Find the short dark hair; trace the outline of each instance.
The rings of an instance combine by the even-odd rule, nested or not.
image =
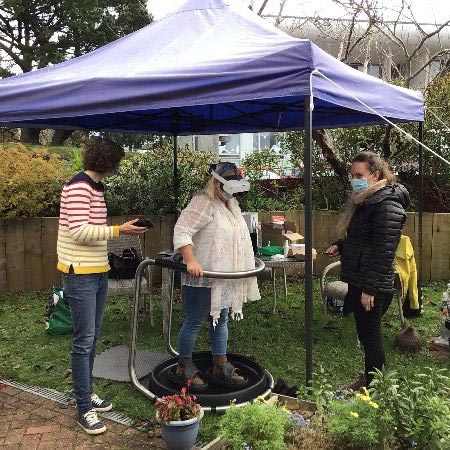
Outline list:
[[[123,148],[118,144],[109,139],[101,137],[90,137],[85,143],[84,166],[84,170],[89,170],[101,173],[107,173],[116,170],[125,154]]]

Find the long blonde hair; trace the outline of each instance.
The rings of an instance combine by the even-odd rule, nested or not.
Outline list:
[[[211,176],[204,188],[203,191],[210,200],[214,200],[218,198],[218,196],[216,186],[215,178]]]

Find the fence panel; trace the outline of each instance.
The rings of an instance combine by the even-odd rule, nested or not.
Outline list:
[[[24,272],[24,245],[23,224],[23,220],[15,220],[6,224],[6,260],[7,282],[7,290],[18,292],[26,290],[25,279],[26,275]]]
[[[7,291],[7,281],[6,260],[6,231],[4,226],[0,223],[0,294],[1,294]]]
[[[431,268],[430,279],[434,281],[443,280],[450,280],[450,225],[449,214],[441,214],[435,213],[433,220],[433,231],[431,247],[432,256],[431,261]]]
[[[24,261],[25,286],[26,290],[40,290],[45,288],[43,273],[43,265],[42,230],[43,218],[31,218],[24,221],[23,226],[24,252],[25,252]]]
[[[0,226],[0,294],[7,291],[42,290],[61,283],[61,275],[56,269],[57,259],[56,248],[58,225],[58,218],[36,218],[14,221]],[[424,281],[435,280],[450,280],[450,214],[437,214],[425,213],[423,217]],[[153,257],[160,251],[171,247],[175,216],[152,216],[150,218],[155,226],[142,236],[142,245],[145,257]],[[318,252],[322,251],[337,238],[337,212],[317,211],[314,215],[313,231],[314,235],[314,247]],[[410,237],[418,260],[418,214],[409,212],[403,233]],[[295,222],[299,233],[304,234],[304,211],[292,211],[286,214],[287,219]],[[319,275],[325,266],[334,260],[331,258],[318,254],[314,267],[315,274]],[[121,217],[108,217],[108,224],[119,224],[131,218]],[[270,221],[270,212],[259,212],[259,221]],[[154,276],[154,283],[160,283],[160,272],[156,268]]]
[[[57,252],[56,248],[57,246],[58,224],[59,218],[50,217],[48,218],[42,218],[42,236],[41,240],[42,244],[42,256],[43,278],[43,284],[42,288],[45,289],[55,286],[60,286],[62,282],[61,274],[57,269]]]

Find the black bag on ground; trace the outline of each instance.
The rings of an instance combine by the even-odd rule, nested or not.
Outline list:
[[[124,249],[121,256],[112,253],[108,253],[109,264],[111,268],[108,274],[109,279],[130,279],[135,277],[136,270],[142,260],[138,255],[136,250],[133,246],[133,248]]]

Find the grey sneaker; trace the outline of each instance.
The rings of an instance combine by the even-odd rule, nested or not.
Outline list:
[[[102,400],[97,394],[92,394],[91,396],[91,400],[93,408],[98,412],[106,412],[111,410],[113,406],[112,407],[112,403],[106,400]]]
[[[83,429],[87,434],[91,435],[95,435],[100,434],[106,431],[105,425],[98,419],[96,409],[91,409],[91,410],[79,417],[77,422]]]

